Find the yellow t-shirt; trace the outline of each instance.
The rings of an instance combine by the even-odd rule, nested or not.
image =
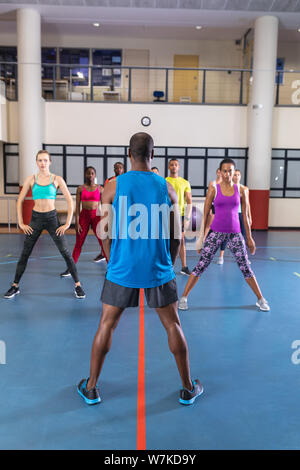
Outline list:
[[[177,194],[178,198],[178,202],[180,210],[180,213],[183,217],[185,213],[185,193],[187,192],[191,192],[191,187],[189,182],[183,178],[179,177],[175,178],[167,176],[166,181],[170,183],[174,188]]]

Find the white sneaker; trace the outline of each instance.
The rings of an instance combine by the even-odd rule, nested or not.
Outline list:
[[[178,309],[182,310],[186,310],[188,309],[187,298],[182,296],[179,301],[178,308]]]
[[[256,306],[259,307],[260,310],[265,311],[270,311],[270,307],[267,300],[266,299],[262,297],[263,298],[259,299],[256,303]]]
[[[217,263],[218,265],[222,265],[224,262],[224,258],[223,257],[219,257]]]

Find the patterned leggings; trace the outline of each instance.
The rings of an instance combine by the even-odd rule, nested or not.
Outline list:
[[[194,276],[200,277],[210,264],[215,254],[220,247],[221,243],[227,240],[227,245],[234,257],[245,279],[248,278],[254,277],[254,274],[250,267],[245,242],[241,233],[223,233],[210,231],[205,241],[201,250],[200,258],[192,273]]]

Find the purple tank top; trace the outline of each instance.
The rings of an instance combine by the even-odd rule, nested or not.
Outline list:
[[[238,186],[234,184],[235,191],[232,196],[224,196],[221,191],[220,184],[216,184],[216,191],[217,193],[214,202],[215,212],[215,216],[211,225],[211,230],[216,232],[227,233],[241,233],[239,218],[239,213],[240,195]]]

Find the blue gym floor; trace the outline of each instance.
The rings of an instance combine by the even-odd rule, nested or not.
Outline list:
[[[145,309],[146,449],[300,449],[299,409],[300,365],[292,363],[292,343],[300,338],[300,232],[253,232],[257,245],[256,255],[250,259],[264,296],[270,302],[271,312],[261,312],[255,306],[256,299],[242,277],[229,252],[225,251],[225,263],[221,267],[214,262],[204,274],[189,297],[189,311],[179,313],[189,347],[192,376],[201,379],[205,392],[190,408],[178,404],[180,382],[174,359],[169,352],[166,334],[154,310]],[[65,270],[65,265],[48,234],[42,236],[33,252],[20,286],[21,294],[10,300],[0,298],[0,378],[0,449],[136,449],[139,308],[126,310],[115,332],[111,350],[106,360],[99,383],[102,403],[93,407],[87,406],[76,392],[76,383],[88,376],[91,346],[101,313],[100,293],[106,270],[106,263],[92,263],[93,258],[98,254],[98,243],[94,236],[88,237],[78,264],[79,275],[87,295],[85,300],[74,298],[72,278],[59,278],[59,273]],[[13,279],[17,260],[22,247],[23,234],[0,235],[0,277],[2,294],[6,291]],[[193,268],[198,258],[196,251],[188,251],[188,266]],[[177,274],[179,295],[183,290],[188,276]],[[75,236],[68,235],[69,246],[72,250]],[[175,271],[179,272],[180,264],[177,260]]]

